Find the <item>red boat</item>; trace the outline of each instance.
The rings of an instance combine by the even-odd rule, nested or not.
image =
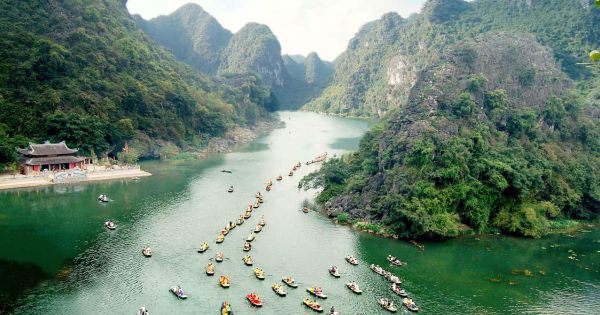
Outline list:
[[[310,209],[306,207],[305,207],[301,210],[305,213],[309,213]]]
[[[250,303],[254,306],[260,307],[263,305],[261,300],[259,296],[258,295],[254,293],[249,293],[251,294],[246,295],[246,297]]]

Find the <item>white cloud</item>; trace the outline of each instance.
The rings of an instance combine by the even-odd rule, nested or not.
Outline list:
[[[345,50],[348,42],[363,24],[379,18],[384,14],[391,11],[397,12],[404,17],[420,10],[425,0],[129,0],[127,4],[130,13],[139,14],[146,19],[171,13],[184,4],[190,2],[197,3],[218,20],[226,28],[235,32],[249,22],[256,22],[268,25],[281,42],[283,53],[307,55],[310,51],[316,51],[323,59],[332,60]]]

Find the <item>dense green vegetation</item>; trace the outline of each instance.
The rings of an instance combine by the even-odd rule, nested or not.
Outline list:
[[[157,140],[184,148],[202,145],[210,137],[220,135],[233,126],[252,124],[266,117],[267,109],[273,110],[275,106],[271,93],[252,75],[241,75],[236,84],[224,84],[208,78],[179,62],[168,52],[148,40],[145,34],[128,14],[124,1],[112,0],[94,2],[78,0],[60,1],[9,1],[0,2],[0,42],[3,47],[0,51],[0,162],[2,168],[15,162],[14,147],[30,141],[65,140],[71,146],[81,148],[84,153],[102,155],[119,150],[125,140],[134,140],[148,148],[157,147]],[[150,155],[154,149],[140,149],[140,155]]]
[[[446,54],[434,65],[427,67],[417,78],[406,103],[400,105],[362,139],[358,152],[327,162],[320,171],[307,176],[303,181],[308,187],[323,188],[317,199],[326,206],[331,214],[346,221],[363,220],[382,223],[399,236],[407,238],[445,238],[468,232],[500,231],[532,237],[542,236],[552,225],[552,220],[575,219],[597,219],[600,215],[600,122],[598,118],[598,88],[584,97],[555,63],[551,51],[537,43],[533,37],[499,33],[457,43],[446,48]]]
[[[219,76],[223,75],[252,73],[258,76],[271,90],[280,101],[282,108],[297,108],[319,95],[329,82],[332,76],[332,64],[322,61],[315,52],[310,54],[301,62],[295,62],[286,56],[282,57],[280,43],[268,26],[256,23],[249,23],[234,34],[223,28],[214,17],[195,4],[186,4],[168,16],[162,16],[146,21],[136,15],[136,22],[147,32],[149,36],[172,51],[178,59],[191,65],[206,74]]]
[[[491,36],[498,32],[508,32],[514,34],[531,34],[542,44],[551,48],[562,69],[573,79],[586,79],[589,75],[589,70],[577,64],[588,61],[586,51],[598,48],[600,33],[596,31],[600,21],[600,12],[595,10],[591,0],[575,1],[554,0],[540,1],[513,1],[479,0],[468,2],[461,0],[429,0],[421,13],[405,19],[394,13],[386,14],[379,20],[366,24],[349,43],[347,50],[337,59],[334,80],[320,97],[307,105],[306,109],[343,115],[369,117],[381,117],[408,100],[410,91],[416,81],[420,71],[439,61],[453,44],[482,36]]]

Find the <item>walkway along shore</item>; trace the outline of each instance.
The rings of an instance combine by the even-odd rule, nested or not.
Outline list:
[[[54,173],[50,173],[37,176],[24,176],[20,175],[14,176],[4,176],[0,177],[0,190],[34,187],[61,184],[65,184],[87,182],[106,180],[128,178],[151,176],[151,173],[141,170],[138,166],[125,168],[85,172],[79,171],[78,174],[84,176],[71,176],[75,174],[70,172]],[[62,177],[58,175],[64,175]]]

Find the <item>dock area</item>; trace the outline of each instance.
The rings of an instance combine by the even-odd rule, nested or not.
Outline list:
[[[0,176],[0,190],[14,189],[63,184],[67,184],[118,179],[151,176],[152,174],[141,169],[138,165],[107,169],[101,168],[91,170],[79,171],[49,172],[37,175],[4,175]]]

